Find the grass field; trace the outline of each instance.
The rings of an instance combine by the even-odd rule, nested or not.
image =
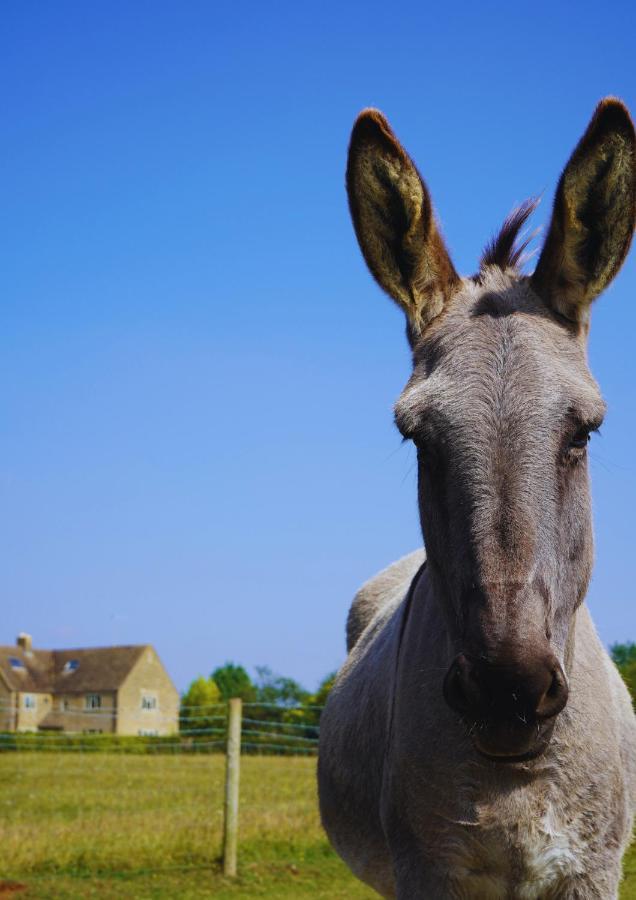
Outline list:
[[[175,898],[267,898],[279,900],[355,900],[377,896],[354,880],[330,849],[319,825],[315,795],[315,759],[284,757],[245,757],[242,762],[240,860],[240,877],[234,881],[223,879],[219,868],[224,760],[222,756],[138,756],[110,753],[22,753],[0,754],[0,838],[2,875],[0,897],[51,898]],[[622,900],[636,900],[636,853],[628,858]]]

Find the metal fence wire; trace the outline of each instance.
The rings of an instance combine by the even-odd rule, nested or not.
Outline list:
[[[178,731],[164,735],[118,735],[116,728],[117,718],[129,717],[129,711],[121,708],[81,709],[73,711],[73,719],[85,719],[87,727],[75,732],[66,732],[54,730],[40,731],[0,732],[0,752],[21,750],[120,751],[132,753],[169,752],[176,750],[184,752],[225,751],[227,740],[228,716],[228,704],[181,707]],[[242,719],[242,748],[244,752],[315,753],[317,749],[321,706],[282,706],[265,703],[244,703]],[[153,721],[160,724],[173,721],[172,717],[158,713],[153,716]],[[104,728],[99,730],[93,727],[103,717]],[[0,711],[8,707],[0,704]],[[112,726],[112,731],[105,726]]]

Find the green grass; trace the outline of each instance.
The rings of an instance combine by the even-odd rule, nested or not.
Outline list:
[[[0,754],[0,837],[2,877],[27,888],[10,896],[41,898],[97,897],[102,898],[257,898],[371,898],[373,893],[357,883],[330,849],[318,821],[315,780],[315,759],[290,757],[243,757],[241,772],[239,879],[225,880],[220,872],[224,762],[222,755],[173,755],[142,756],[119,753],[68,753],[23,752]],[[6,896],[0,881],[0,898]]]
[[[0,829],[1,865],[0,898],[97,898],[101,900],[161,898],[236,900],[240,898],[269,898],[273,900],[360,900],[377,896],[354,879],[327,845],[317,815],[314,758],[243,757],[241,774],[240,873],[236,880],[223,879],[220,869],[224,757],[202,755],[146,756],[112,753],[95,754],[24,752],[0,754]],[[636,851],[627,857],[622,900],[636,900]]]

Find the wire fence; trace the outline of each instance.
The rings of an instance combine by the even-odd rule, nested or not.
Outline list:
[[[227,704],[181,707],[178,715],[153,711],[152,720],[144,722],[138,710],[118,709],[74,709],[64,711],[72,730],[58,729],[9,731],[0,732],[0,752],[52,750],[60,751],[149,753],[170,752],[225,752],[228,725]],[[306,754],[317,752],[321,706],[281,706],[274,703],[243,703],[241,750],[246,753]],[[119,734],[119,721],[129,724],[132,712],[136,714],[136,720],[150,731],[166,733]],[[0,703],[0,713],[8,707]]]
[[[80,722],[79,731],[0,732],[0,827],[6,864],[0,868],[0,876],[19,880],[60,878],[72,871],[74,878],[142,870],[161,872],[180,867],[219,871],[223,850],[226,805],[228,710],[225,704],[182,708],[172,733],[161,735],[124,735],[113,732],[84,733],[81,724],[94,722],[94,710],[73,711]],[[241,782],[238,806],[238,865],[268,858],[271,848],[286,847],[290,866],[298,857],[302,841],[324,842],[317,813],[315,771],[321,707],[245,703],[240,723]],[[114,729],[125,710],[101,710],[111,716],[109,727]]]

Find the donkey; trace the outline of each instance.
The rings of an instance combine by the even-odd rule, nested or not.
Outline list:
[[[397,428],[417,449],[420,518],[426,548],[400,560],[362,587],[352,604],[347,627],[349,653],[322,716],[318,770],[321,816],[330,841],[354,873],[384,897],[399,900],[617,898],[622,855],[629,839],[636,796],[636,723],[629,695],[599,639],[584,602],[592,567],[593,546],[587,455],[587,441],[603,420],[605,405],[586,362],[590,304],[615,276],[628,252],[636,217],[636,137],[629,113],[620,101],[607,97],[599,105],[559,180],[548,232],[534,274],[523,275],[520,263],[525,246],[518,236],[534,205],[529,202],[514,212],[485,251],[477,276],[458,276],[435,221],[427,187],[381,113],[371,108],[360,113],[352,132],[346,175],[350,210],[362,253],[377,282],[405,311],[414,370],[394,409]]]

